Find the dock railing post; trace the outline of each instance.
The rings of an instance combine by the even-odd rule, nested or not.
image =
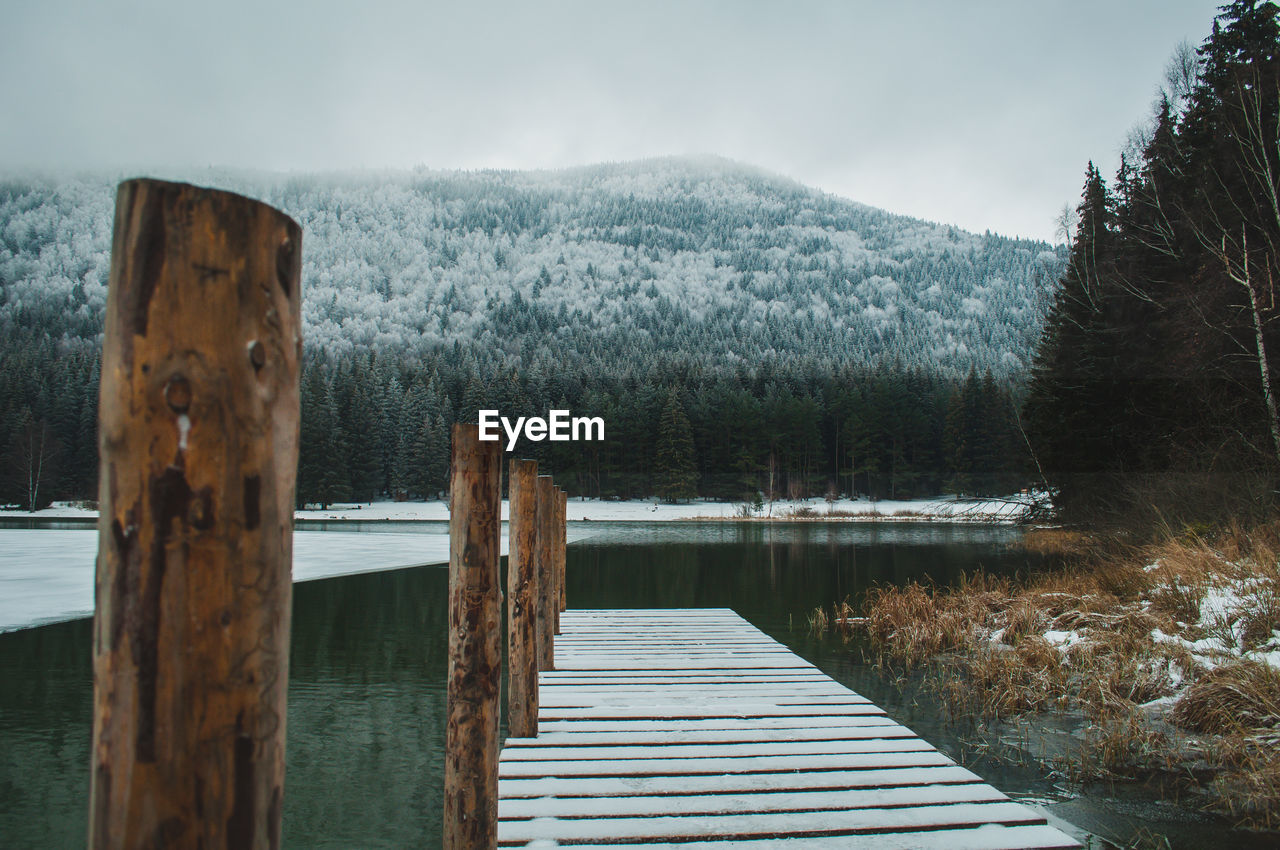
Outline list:
[[[539,588],[536,555],[537,541],[536,511],[538,468],[537,461],[512,459],[510,463],[509,486],[510,511],[508,573],[508,728],[512,737],[535,737],[538,732],[538,639],[536,614],[539,602]]]
[[[561,581],[560,538],[561,496],[562,490],[558,485],[553,488],[552,495],[552,518],[551,573],[553,577],[553,582],[550,602],[552,614],[554,635],[561,635],[560,616],[561,609],[560,602],[562,594]]]
[[[100,390],[100,515],[93,632],[94,701],[88,844],[91,848],[210,847],[266,848],[279,846],[283,800],[291,597],[292,530],[299,431],[301,229],[291,218],[266,205],[231,193],[140,178],[119,184],[116,204]]]
[[[562,490],[559,495],[559,513],[557,527],[558,532],[557,561],[558,566],[559,608],[562,612],[567,609],[567,593],[566,589],[567,569],[567,492]]]
[[[453,425],[450,485],[449,653],[446,699],[446,731],[443,845],[446,850],[467,850],[496,847],[498,776],[499,683],[501,660],[501,596],[499,586],[499,563],[501,522],[501,443],[480,440],[478,425],[458,423]]]
[[[478,425],[458,423],[453,425],[450,485],[449,653],[446,699],[446,729],[443,846],[448,850],[496,847],[498,776],[499,683],[501,660],[501,597],[499,585],[499,563],[501,522],[501,443],[480,440]]]
[[[537,499],[536,516],[538,528],[537,547],[537,565],[539,589],[539,600],[537,608],[537,620],[539,635],[538,659],[540,671],[554,670],[554,630],[555,620],[554,607],[555,603],[554,590],[554,497],[552,476],[540,475],[537,480]]]

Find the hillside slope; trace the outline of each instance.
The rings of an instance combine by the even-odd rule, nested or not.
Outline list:
[[[580,364],[584,368],[686,353],[710,364],[813,357],[861,365],[897,365],[962,376],[972,368],[1014,378],[1026,369],[1063,258],[1045,243],[974,234],[879,211],[728,161],[710,158],[653,160],[551,172],[414,172],[305,176],[208,172],[182,176],[196,183],[239,191],[284,209],[304,226],[304,316],[308,348],[338,354],[360,349],[421,355],[458,342],[501,367]],[[38,328],[57,337],[92,340],[100,329],[108,267],[115,178],[11,179],[0,185],[0,328]]]

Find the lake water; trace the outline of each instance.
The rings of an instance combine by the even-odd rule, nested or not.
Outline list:
[[[1067,789],[1034,764],[1009,762],[1013,747],[970,747],[969,730],[955,727],[932,700],[891,683],[836,637],[810,635],[805,616],[814,608],[848,596],[855,602],[869,585],[929,578],[943,584],[980,568],[1003,573],[1030,568],[1026,556],[1007,546],[1021,534],[1016,528],[903,524],[681,523],[660,524],[575,524],[567,561],[567,593],[571,608],[729,607],[837,679],[877,702],[899,720],[1012,796],[1025,799],[1089,832],[1127,844],[1137,838],[1168,834],[1171,848],[1222,845],[1222,827],[1126,788]],[[444,688],[447,660],[447,569],[421,567],[311,581],[295,585],[289,700],[284,838],[289,847],[377,847],[440,846]],[[92,685],[90,620],[84,619],[0,635],[0,847],[83,847],[86,835]],[[1232,846],[1272,846],[1241,834]],[[1093,837],[1092,847],[1111,846]]]

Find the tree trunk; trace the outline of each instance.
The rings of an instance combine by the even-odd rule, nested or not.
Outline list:
[[[1280,463],[1280,411],[1274,394],[1264,332],[1264,327],[1257,291],[1251,280],[1247,280],[1245,285],[1250,297],[1251,312],[1255,331],[1256,352],[1260,370],[1263,398],[1268,415],[1268,421],[1277,463]]]
[[[39,492],[45,459],[48,427],[44,420],[40,420],[38,429],[39,433],[37,438],[35,421],[30,422],[27,427],[27,432],[25,436],[26,446],[28,481],[27,493],[28,511],[33,513],[38,509],[39,501]]]

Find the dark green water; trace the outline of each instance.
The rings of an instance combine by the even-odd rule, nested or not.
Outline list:
[[[976,754],[928,699],[904,695],[837,639],[809,634],[806,612],[849,595],[855,602],[869,585],[927,578],[946,584],[980,567],[1000,573],[1029,568],[1025,557],[1006,548],[1021,532],[1011,528],[919,525],[678,523],[643,526],[595,523],[577,527],[595,535],[568,549],[568,596],[571,607],[729,607],[833,676],[884,706],[892,715],[1008,793],[1048,805],[1051,812],[1126,843],[1136,836],[1170,833],[1171,847],[1197,847],[1223,836],[1220,829],[1128,793],[1112,801],[1106,789],[1079,796],[1059,788],[1039,767],[1010,765],[986,752]],[[440,844],[447,571],[439,566],[304,582],[295,586],[288,725],[285,840],[290,847],[428,847]],[[83,847],[86,833],[91,702],[90,621],[80,620],[0,635],[0,825],[0,848]]]

